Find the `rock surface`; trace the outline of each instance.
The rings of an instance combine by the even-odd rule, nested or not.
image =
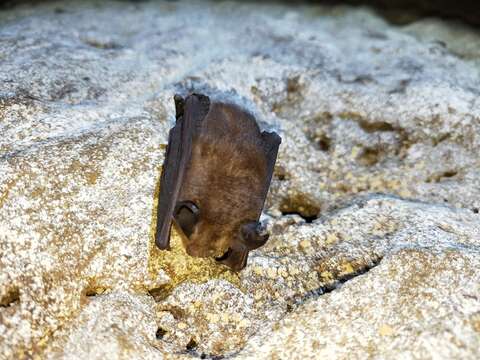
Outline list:
[[[0,12],[0,310],[0,358],[100,359],[230,357],[235,358],[395,358],[478,358],[480,345],[480,109],[479,102],[480,36],[472,30],[429,18],[401,27],[390,25],[368,10],[340,7],[267,5],[226,2],[68,2],[16,7]],[[264,217],[272,235],[266,246],[252,253],[247,268],[237,275],[210,259],[188,258],[174,233],[170,253],[155,249],[152,238],[159,178],[168,131],[173,122],[172,93],[193,90],[243,105],[256,115],[263,127],[278,130],[283,139]]]

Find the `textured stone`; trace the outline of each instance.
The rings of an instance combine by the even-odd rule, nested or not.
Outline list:
[[[452,249],[440,254],[433,254],[429,251],[406,248],[384,258],[379,266],[354,279],[332,292],[306,302],[297,310],[250,340],[248,345],[237,358],[289,359],[294,358],[304,359],[333,358],[339,359],[364,358],[428,358],[473,359],[478,357],[480,306],[478,299],[480,288],[479,251]]]
[[[61,357],[71,359],[131,358],[156,359],[162,356],[162,352],[156,348],[156,335],[157,328],[155,318],[155,303],[151,297],[145,296],[140,296],[122,292],[118,292],[94,297],[89,300],[76,320],[69,325],[66,331],[69,335],[68,342],[58,344],[54,341],[47,356],[52,359]],[[85,346],[88,344],[103,344],[100,346]]]
[[[200,285],[185,283],[175,288],[172,294],[164,301],[160,302],[158,310],[160,328],[166,333],[163,338],[165,342],[177,348],[191,350],[198,353],[208,353],[212,355],[220,355],[237,350],[245,345],[246,340],[258,330],[258,321],[253,306],[254,299],[251,294],[245,293],[228,282],[212,280]]]
[[[211,355],[244,358],[346,357],[477,358],[480,341],[479,257],[480,247],[480,138],[478,33],[434,19],[417,21],[404,27],[392,26],[368,10],[338,7],[272,5],[225,2],[68,2],[0,10],[0,358],[188,358]],[[263,218],[272,235],[266,246],[251,253],[248,267],[238,275],[210,259],[190,258],[174,232],[171,252],[157,250],[152,239],[160,173],[168,130],[174,121],[172,93],[193,90],[234,102],[252,110],[264,128],[278,130],[283,140]]]

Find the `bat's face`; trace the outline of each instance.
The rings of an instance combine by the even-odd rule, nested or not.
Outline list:
[[[203,213],[196,204],[190,201],[184,201],[177,205],[174,217],[176,223],[183,234],[182,240],[188,254],[192,256],[201,257],[213,257],[235,270],[240,270],[245,266],[247,258],[248,251],[255,249],[265,244],[268,239],[268,235],[263,227],[256,221],[234,221],[228,222],[220,221],[222,217],[216,218],[212,218]]]
[[[177,224],[180,228],[183,234],[182,239],[187,252],[190,256],[202,257],[219,256],[226,252],[230,242],[228,236],[232,234],[232,225],[223,223],[220,227],[206,215],[206,210],[203,205],[201,212],[198,205],[192,201],[182,201],[177,205],[174,217]]]
[[[205,220],[201,218],[194,228],[193,233],[188,237],[184,237],[184,243],[187,253],[192,256],[201,257],[220,257],[227,251],[230,244],[231,243],[230,238],[236,238],[235,229],[230,227],[226,228],[225,226],[221,229]]]

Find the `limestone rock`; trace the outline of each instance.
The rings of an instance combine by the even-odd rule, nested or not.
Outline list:
[[[193,358],[201,356],[229,356],[233,358],[312,357],[323,354],[339,358],[354,354],[363,357],[477,358],[479,345],[480,176],[479,35],[475,31],[438,20],[422,20],[403,27],[391,25],[370,10],[346,7],[302,6],[225,2],[106,2],[73,1],[24,5],[0,11],[0,307],[0,358]],[[210,259],[189,258],[174,231],[170,252],[156,250],[152,239],[159,179],[168,130],[174,122],[173,93],[193,90],[242,105],[255,114],[263,128],[277,130],[283,138],[264,217],[272,236],[266,246],[251,253],[248,267],[238,275]]]
[[[159,318],[159,326],[165,334],[161,340],[179,349],[185,349],[193,353],[200,354],[205,353],[218,356],[230,353],[243,347],[247,339],[257,331],[259,323],[253,307],[254,300],[251,295],[242,291],[227,281],[211,280],[201,285],[185,283],[177,287],[169,297],[159,303],[157,310]]]
[[[404,249],[384,258],[380,264],[366,274],[355,278],[332,292],[310,300],[282,320],[249,341],[248,347],[238,355],[237,359],[292,359],[304,359],[333,358],[337,359],[366,358],[442,358],[475,359],[478,355],[478,344],[480,340],[480,305],[478,299],[480,288],[479,259],[478,246],[476,251],[454,248],[440,254],[434,254],[423,249]]]
[[[93,297],[89,300],[76,320],[70,324],[67,330],[69,337],[67,342],[58,344],[54,342],[50,347],[49,358],[84,359],[130,358],[157,359],[162,356],[162,352],[156,348],[156,340],[155,336],[157,328],[155,318],[155,303],[151,297],[134,295],[124,292],[117,292]],[[91,344],[101,344],[101,346],[91,346]]]
[[[310,358],[329,357],[343,359],[351,358],[353,353],[358,358],[379,357],[436,358],[474,358],[478,355],[480,302],[478,296],[480,289],[480,274],[478,270],[480,250],[480,225],[478,217],[466,211],[454,211],[448,208],[379,197],[343,209],[331,217],[313,225],[301,225],[299,229],[288,229],[284,236],[291,243],[302,244],[305,234],[316,251],[310,271],[315,274],[316,291],[303,294],[284,319],[276,322],[249,341],[247,347],[239,354],[239,358],[292,358]],[[274,249],[262,250],[267,256],[278,255],[277,248],[273,242]],[[331,229],[336,232],[333,243],[325,233]],[[306,278],[307,272],[300,271],[295,280]]]

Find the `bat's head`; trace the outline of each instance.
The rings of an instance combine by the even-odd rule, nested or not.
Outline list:
[[[258,248],[265,244],[269,236],[264,227],[257,221],[245,221],[233,224],[223,223],[219,224],[217,219],[213,219],[208,216],[203,216],[201,211],[192,201],[184,201],[177,205],[174,217],[176,225],[178,226],[183,234],[182,239],[188,255],[199,257],[215,257],[217,261],[221,262],[236,271],[243,269],[247,261],[248,252]]]

